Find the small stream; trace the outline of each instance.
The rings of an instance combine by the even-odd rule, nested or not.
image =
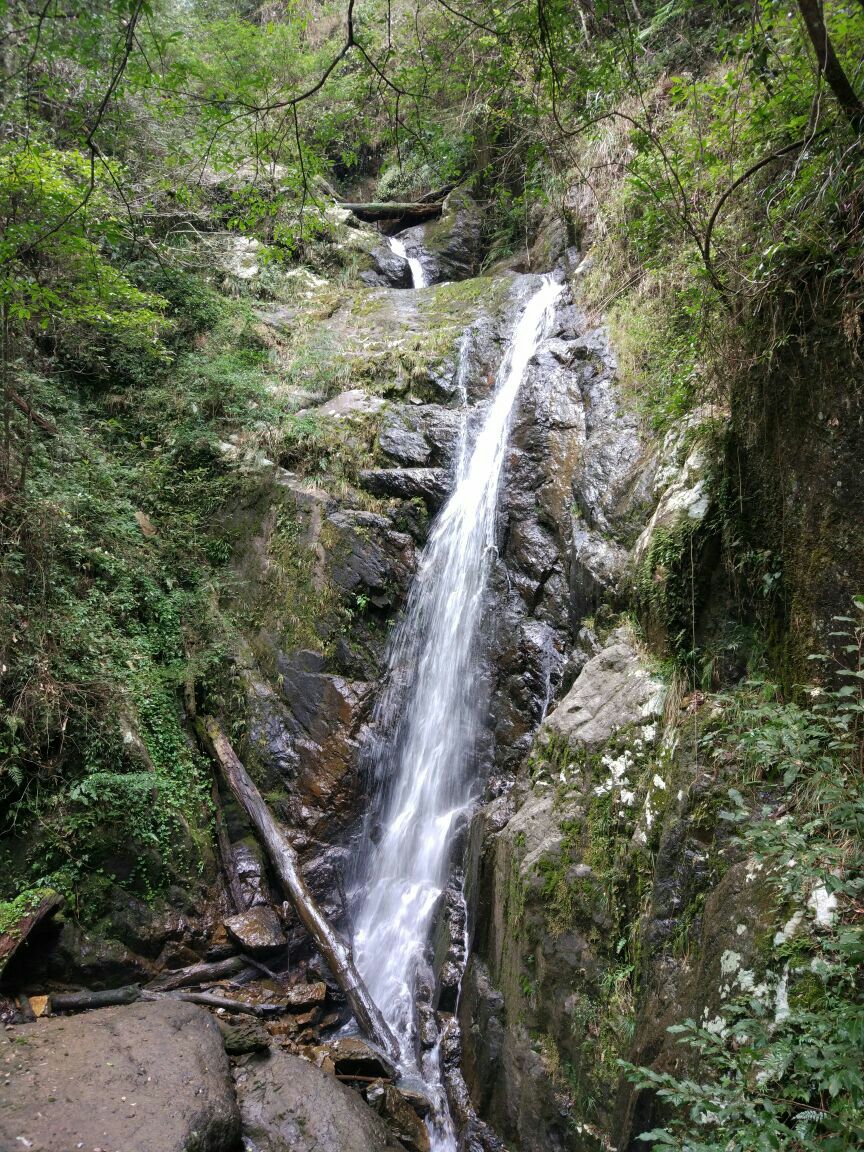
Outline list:
[[[420,289],[428,286],[428,281],[424,267],[419,259],[408,254],[405,244],[398,236],[387,237],[389,247],[394,254],[407,261],[412,277],[412,285],[414,289]]]
[[[418,1058],[415,983],[447,878],[454,837],[469,815],[477,796],[477,782],[472,776],[473,753],[485,702],[479,686],[483,646],[482,624],[489,570],[495,553],[497,503],[512,414],[529,363],[548,331],[561,285],[546,276],[519,316],[497,374],[495,391],[470,443],[469,410],[465,405],[454,490],[436,520],[423,553],[403,619],[391,640],[386,685],[373,716],[373,776],[379,783],[369,822],[381,831],[376,843],[367,844],[367,861],[355,918],[354,954],[361,974],[400,1043],[403,1075],[423,1082],[433,1106],[429,1124],[433,1152],[455,1152],[456,1138],[441,1081],[437,1047]],[[427,284],[421,261],[408,257],[403,242],[391,237],[390,248],[409,261],[415,288]]]

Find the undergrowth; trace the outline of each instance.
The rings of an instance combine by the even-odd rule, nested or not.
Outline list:
[[[790,698],[770,682],[751,682],[722,699],[722,720],[703,740],[706,753],[721,763],[735,759],[738,787],[730,790],[728,807],[719,815],[735,829],[737,849],[773,895],[774,921],[764,926],[770,942],[760,983],[734,976],[720,1015],[710,1020],[686,1020],[670,1029],[691,1052],[694,1068],[686,1078],[658,1070],[627,1067],[635,1085],[653,1089],[673,1110],[667,1124],[640,1137],[654,1146],[698,1152],[751,1152],[755,1149],[847,1150],[864,1140],[864,1000],[860,978],[864,952],[864,661],[864,598],[855,599],[854,615],[836,619],[835,632],[841,656],[817,658],[823,667],[819,681]]]

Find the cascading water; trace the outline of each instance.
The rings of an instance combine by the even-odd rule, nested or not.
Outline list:
[[[403,241],[396,236],[389,236],[388,245],[394,253],[407,261],[411,272],[413,288],[417,289],[426,287],[428,282],[424,268],[420,260],[409,255]]]
[[[519,318],[498,374],[497,388],[472,447],[465,422],[454,491],[434,525],[390,653],[388,685],[377,705],[373,728],[379,735],[373,754],[380,789],[375,812],[381,823],[381,839],[370,849],[355,926],[355,959],[368,989],[394,1031],[403,1053],[403,1073],[422,1076],[433,1098],[432,1142],[436,1152],[455,1149],[455,1138],[440,1083],[437,1049],[427,1055],[423,1069],[416,1062],[415,976],[429,937],[433,915],[446,882],[453,834],[475,799],[470,767],[484,699],[478,688],[481,659],[481,623],[490,562],[494,553],[497,499],[514,403],[530,361],[547,331],[561,287],[546,276]]]

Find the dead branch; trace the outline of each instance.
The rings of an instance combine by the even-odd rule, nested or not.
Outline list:
[[[357,970],[350,950],[332,928],[319,909],[302,876],[297,855],[286,834],[277,823],[216,720],[199,716],[195,720],[196,731],[203,745],[218,765],[233,794],[250,819],[268,853],[281,882],[299,917],[326,961],[350,1005],[360,1028],[392,1061],[399,1061],[399,1046],[389,1026],[368,992]]]

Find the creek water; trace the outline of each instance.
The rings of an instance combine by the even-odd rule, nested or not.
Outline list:
[[[420,260],[409,255],[403,241],[397,236],[391,236],[387,238],[390,249],[397,255],[407,261],[411,272],[413,288],[418,289],[429,285],[426,273]]]
[[[483,617],[489,571],[495,552],[497,503],[513,409],[529,364],[548,330],[561,286],[545,276],[518,318],[497,375],[495,390],[484,415],[469,421],[466,407],[453,492],[434,524],[423,553],[403,618],[390,644],[388,677],[373,718],[371,756],[378,789],[369,821],[378,827],[377,843],[369,842],[355,918],[354,949],[358,969],[400,1043],[403,1075],[422,1079],[434,1105],[429,1123],[433,1152],[455,1152],[456,1140],[441,1083],[439,1052],[435,1049],[418,1059],[415,987],[439,901],[446,885],[454,835],[470,812],[478,788],[471,766],[485,699],[479,687],[483,654]],[[477,430],[472,444],[469,424]]]

